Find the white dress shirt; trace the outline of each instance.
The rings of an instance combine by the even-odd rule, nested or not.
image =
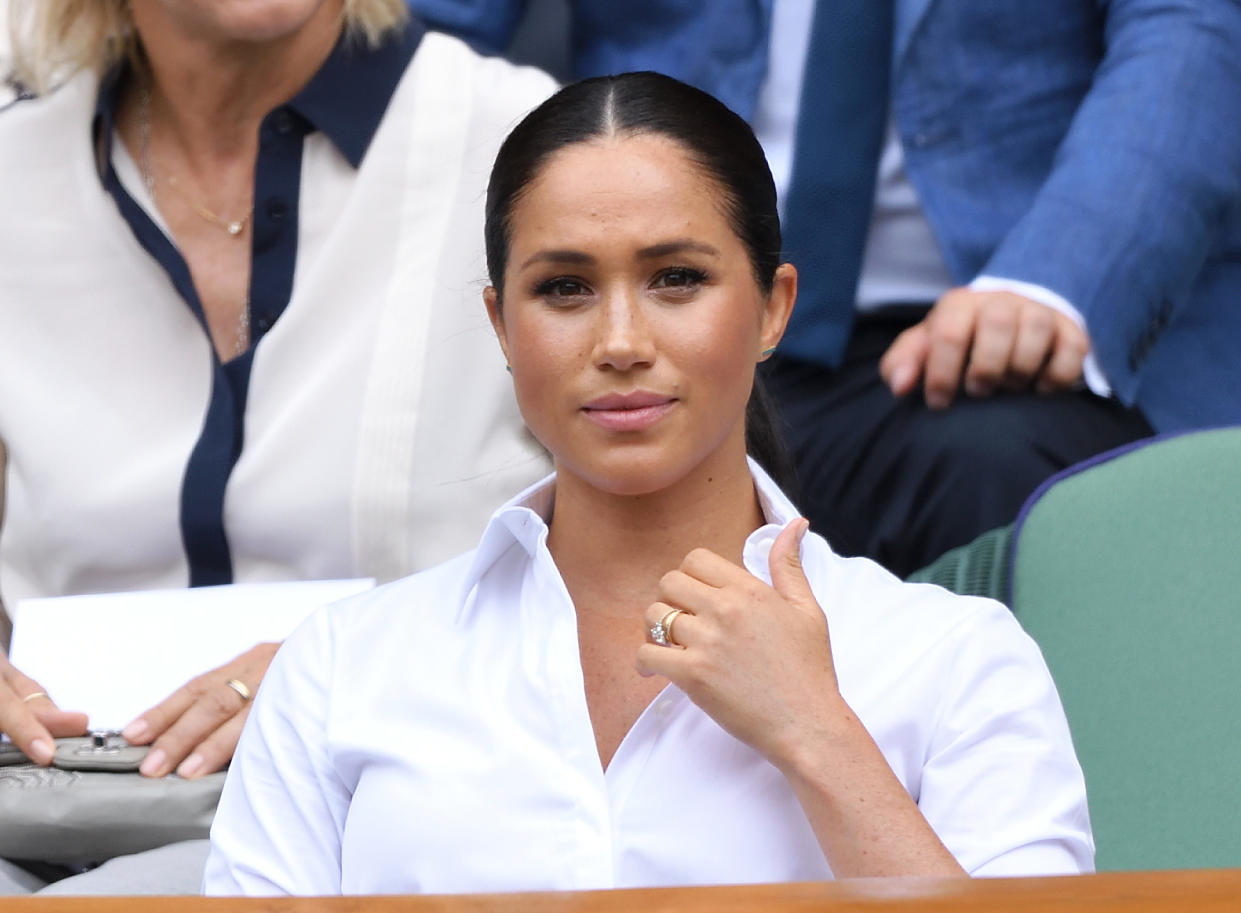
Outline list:
[[[551,477],[497,510],[475,552],[314,614],[280,650],[255,701],[216,815],[204,887],[209,894],[484,892],[820,880],[833,876],[787,780],[758,753],[726,733],[673,684],[666,687],[634,723],[606,770],[602,768],[586,703],[573,605],[545,543],[555,480]],[[976,875],[1037,875],[1088,871],[1094,859],[1083,782],[1058,697],[1038,649],[1002,604],[899,581],[869,559],[838,557],[820,537],[808,533],[802,547],[803,567],[828,618],[840,688],[935,831],[963,866]],[[754,474],[767,524],[750,535],[743,552],[746,568],[769,583],[767,556],[775,536],[797,511],[756,465]]]

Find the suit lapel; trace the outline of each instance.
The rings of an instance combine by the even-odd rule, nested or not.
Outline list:
[[[907,51],[912,37],[934,0],[895,0],[894,39],[894,69],[900,65]]]

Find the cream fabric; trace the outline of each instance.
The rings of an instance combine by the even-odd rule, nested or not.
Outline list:
[[[521,423],[483,305],[482,215],[486,181],[499,142],[520,117],[555,88],[546,75],[478,56],[447,35],[427,34],[412,60],[360,169],[355,171],[323,134],[310,134],[304,148],[296,273],[289,307],[258,346],[250,383],[244,449],[226,490],[225,519],[237,581],[373,576],[385,581],[440,561],[472,545],[497,503],[547,471],[548,461]],[[6,515],[0,539],[0,596],[9,606],[22,597],[186,585],[188,573],[178,528],[181,479],[206,411],[212,375],[208,340],[162,269],[140,246],[99,180],[89,129],[97,89],[94,77],[84,73],[45,99],[17,103],[0,118],[0,438],[8,448]]]

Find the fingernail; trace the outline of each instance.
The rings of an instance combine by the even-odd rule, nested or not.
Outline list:
[[[156,749],[149,752],[141,763],[139,770],[141,774],[148,776],[155,776],[162,768],[166,758],[164,750],[160,749]]]
[[[896,391],[903,392],[912,384],[913,378],[913,368],[908,365],[901,365],[894,370],[891,379],[891,388]]]
[[[942,393],[928,391],[926,395],[926,402],[928,407],[933,410],[944,409],[950,404],[950,399]]]
[[[177,769],[178,776],[185,778],[192,777],[201,767],[203,763],[203,757],[199,754],[195,753],[186,758]]]
[[[150,727],[146,720],[140,718],[132,722],[122,730],[122,737],[127,741],[132,743],[140,739],[146,735]]]
[[[30,754],[33,760],[40,764],[50,763],[54,756],[55,752],[54,746],[44,739],[36,739],[30,743]]]
[[[797,540],[799,544],[810,529],[810,521],[804,517],[799,519],[800,528],[797,534]]]
[[[964,387],[967,394],[972,397],[985,397],[992,391],[984,384],[975,380],[966,380]]]

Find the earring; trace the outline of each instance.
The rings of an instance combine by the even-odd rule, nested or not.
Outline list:
[[[505,368],[506,371],[511,374],[512,370],[511,365],[506,363]]]
[[[776,351],[776,347],[773,346],[763,350],[760,354],[760,358],[764,359],[770,356]]]

